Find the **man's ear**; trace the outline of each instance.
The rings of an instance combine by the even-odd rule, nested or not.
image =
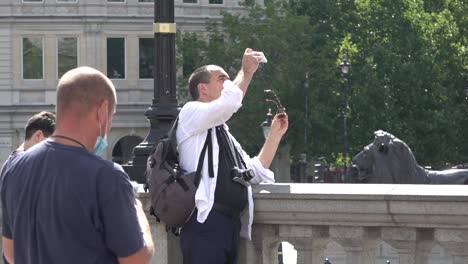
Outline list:
[[[32,137],[35,143],[36,141],[36,143],[40,142],[45,139],[45,137],[42,131],[43,130],[38,130],[36,131],[35,131]]]
[[[207,94],[207,90],[208,88],[206,84],[204,83],[199,83],[197,86],[200,97],[201,95],[205,95]]]
[[[106,120],[106,113],[108,113],[108,101],[106,100],[100,100],[102,101],[98,104],[97,109],[96,115],[97,121],[102,123],[106,121],[103,120]]]

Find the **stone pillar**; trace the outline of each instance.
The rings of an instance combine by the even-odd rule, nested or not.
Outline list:
[[[434,235],[434,229],[419,228],[415,231],[417,231],[416,236],[416,264],[424,264],[428,263],[430,254],[435,244]]]
[[[151,229],[153,239],[154,247],[154,255],[151,262],[153,264],[169,264],[168,257],[168,234],[165,229],[163,225],[156,222],[155,217],[151,216],[147,213],[147,218],[148,218]]]
[[[297,264],[322,264],[324,261],[324,252],[326,248],[329,241],[328,239],[303,238],[296,238],[291,240],[294,245],[297,252]]]
[[[329,241],[329,233],[328,226],[303,226],[282,225],[280,228],[280,240],[284,240],[288,241],[293,244],[297,252],[297,264],[322,264],[324,260],[324,252]]]
[[[452,256],[453,260],[453,264],[464,264],[468,263],[468,230],[464,229],[436,229],[434,235],[436,241]]]
[[[426,264],[428,261],[428,257],[434,244],[434,234],[433,229],[400,228],[386,227],[381,229],[381,234],[382,240],[386,242],[394,248],[399,253],[399,263],[412,264]]]
[[[238,255],[238,263],[247,264],[257,264],[257,252],[256,248],[251,240],[241,238],[240,243]]]
[[[379,228],[363,227],[332,226],[330,229],[330,239],[336,242],[341,245],[346,253],[346,264],[375,264],[376,249],[379,241],[380,233]]]
[[[277,250],[280,242],[278,234],[278,225],[256,224],[253,228],[252,241],[255,247],[256,257],[256,264],[278,264]]]
[[[165,225],[157,222],[155,217],[149,214],[150,203],[149,194],[147,193],[137,193],[137,198],[141,201],[148,220],[150,225],[154,246],[154,253],[153,257],[151,261],[152,264],[182,264],[182,259],[181,252],[179,244],[179,239],[171,233],[166,231]]]
[[[275,179],[277,183],[284,183],[291,182],[290,169],[289,163],[290,159],[290,144],[286,144],[280,147],[279,147],[275,156],[272,166],[270,166],[270,169],[274,172],[275,176]]]
[[[80,65],[87,65],[91,67],[95,68],[107,74],[107,70],[104,66],[108,63],[103,63],[106,58],[106,43],[105,36],[102,35],[102,27],[100,23],[88,22],[90,23],[85,24],[84,35],[84,42],[84,46],[80,45],[79,48],[80,49],[79,53],[80,59],[79,61]]]
[[[137,35],[132,34],[128,34],[126,39],[127,47],[127,53],[126,57],[127,65],[127,69],[138,69],[135,71],[127,70],[127,77],[126,75],[127,83],[127,87],[135,89],[139,88],[138,86],[139,70],[139,39]],[[127,100],[132,101],[132,97],[130,95]],[[126,93],[132,93],[131,90]]]

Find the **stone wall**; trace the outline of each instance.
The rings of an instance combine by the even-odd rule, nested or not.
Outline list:
[[[394,185],[332,184],[273,184],[254,187],[255,210],[254,229],[252,241],[243,240],[241,246],[241,258],[238,263],[253,264],[277,264],[277,249],[280,241],[289,241],[297,251],[297,264],[322,264],[325,256],[340,256],[335,263],[356,264],[384,263],[384,259],[391,259],[393,264],[468,264],[468,187],[451,185]],[[181,264],[176,238],[166,233],[163,225],[154,222],[154,217],[149,217],[152,225],[156,251],[153,263],[166,264]],[[139,197],[148,208],[148,194],[140,192]]]

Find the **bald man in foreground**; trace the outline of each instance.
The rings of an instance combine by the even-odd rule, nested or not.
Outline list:
[[[128,177],[119,165],[103,159],[98,156],[107,145],[106,137],[110,129],[116,106],[116,91],[110,80],[100,72],[88,67],[80,67],[66,73],[60,80],[57,88],[56,129],[50,140],[42,142],[5,165],[1,178],[1,201],[3,208],[3,249],[7,260],[11,263],[149,263],[153,253],[153,243],[148,223],[140,202],[135,199],[132,186]]]

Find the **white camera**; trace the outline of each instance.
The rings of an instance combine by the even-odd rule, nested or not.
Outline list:
[[[261,63],[267,63],[268,62],[263,52],[258,52],[259,55],[261,55],[261,57],[259,61]]]

